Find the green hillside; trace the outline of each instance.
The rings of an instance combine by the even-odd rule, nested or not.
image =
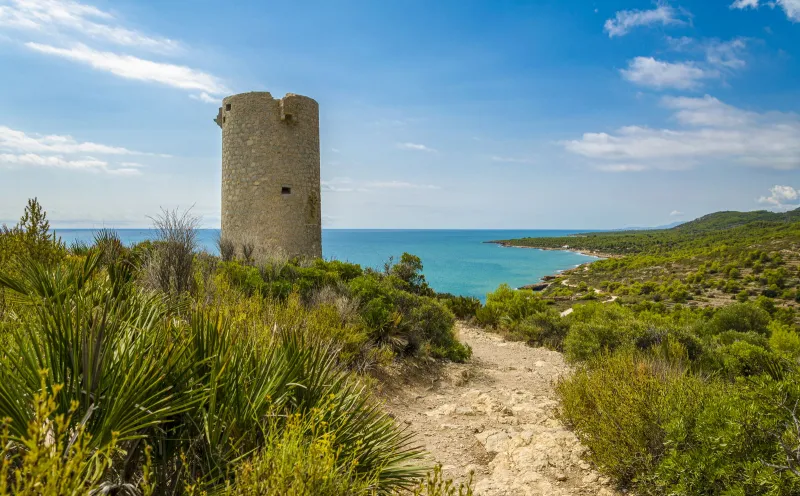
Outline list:
[[[670,229],[660,230],[589,233],[563,237],[515,239],[496,241],[504,245],[548,249],[571,249],[597,254],[608,258],[571,272],[551,284],[543,294],[557,299],[559,305],[568,306],[574,298],[592,294],[590,288],[609,292],[625,301],[635,302],[646,300],[688,304],[696,306],[718,306],[737,298],[741,300],[763,296],[772,299],[778,307],[798,307],[800,280],[800,209],[784,213],[763,212],[717,212]],[[582,290],[559,283],[566,276],[572,285],[580,283]]]
[[[763,210],[747,212],[726,211],[718,212],[706,215],[692,221],[677,226],[673,229],[684,232],[695,232],[725,229],[758,223],[776,223],[795,222],[800,220],[800,208],[791,211],[783,213],[777,213]]]
[[[561,418],[588,448],[587,457],[622,489],[641,495],[800,495],[800,213],[797,209],[788,213],[756,212],[718,212],[670,229],[580,234],[566,237],[501,240],[504,245],[551,249],[570,249],[606,254],[606,258],[547,278],[532,291],[502,287],[487,296],[486,304],[475,312],[475,321],[508,337],[561,350],[575,369],[556,384]]]

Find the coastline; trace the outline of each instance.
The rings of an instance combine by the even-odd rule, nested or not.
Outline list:
[[[584,267],[584,270],[588,270],[588,265],[599,260],[611,258],[620,258],[622,255],[610,254],[589,250],[560,247],[562,248],[522,246],[500,241],[486,241],[485,243],[498,245],[504,248],[510,248],[533,249],[545,251],[559,251],[570,252],[580,254],[585,256],[594,257],[594,260],[590,260],[583,263],[579,264],[572,268],[563,270],[559,270],[552,274],[545,275],[537,282],[518,287],[517,289],[525,289],[537,292],[543,291],[551,285],[553,280]]]
[[[507,248],[511,248],[534,249],[546,251],[562,251],[576,253],[587,256],[595,257],[599,259],[620,258],[624,255],[604,253],[597,251],[582,249],[558,247],[559,248],[547,247],[537,247],[516,245],[502,241],[485,241],[489,244],[495,244]]]

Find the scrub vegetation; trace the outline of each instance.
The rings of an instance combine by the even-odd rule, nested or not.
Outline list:
[[[338,261],[265,261],[222,259],[196,250],[193,218],[170,211],[155,219],[159,239],[126,247],[113,231],[99,231],[93,244],[64,245],[50,229],[39,202],[31,199],[19,224],[0,231],[0,457],[0,494],[243,494],[276,495],[471,494],[470,488],[443,481],[439,472],[422,461],[423,452],[412,443],[411,434],[385,413],[368,391],[374,380],[368,373],[400,360],[467,359],[472,351],[454,336],[454,315],[426,284],[419,259],[407,254],[381,272]]]
[[[589,458],[621,487],[634,490],[636,494],[783,495],[800,494],[800,292],[800,209],[782,214],[722,212],[667,230],[597,233],[558,238],[532,238],[502,241],[509,245],[594,251],[611,256],[544,281],[549,285],[541,292],[502,287],[487,297],[486,304],[472,313],[475,322],[511,337],[563,351],[576,370],[557,384],[561,417],[589,449]]]

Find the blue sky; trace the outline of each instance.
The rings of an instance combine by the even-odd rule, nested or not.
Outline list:
[[[221,136],[212,120],[223,95],[254,90],[308,95],[320,102],[324,225],[330,228],[609,228],[666,224],[720,210],[790,209],[800,202],[800,0],[590,1],[303,1],[111,1],[0,0],[0,186],[0,222],[15,222],[28,197],[38,196],[58,227],[141,227],[160,209],[192,206],[207,227],[219,226]]]

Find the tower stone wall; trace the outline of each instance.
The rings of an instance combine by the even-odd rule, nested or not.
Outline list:
[[[319,108],[316,101],[304,96],[288,94],[281,99],[274,99],[269,92],[252,92],[234,95],[223,99],[216,121],[222,129],[222,236],[235,244],[237,252],[244,243],[253,243],[257,254],[291,256],[321,257],[321,218]]]

